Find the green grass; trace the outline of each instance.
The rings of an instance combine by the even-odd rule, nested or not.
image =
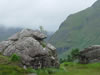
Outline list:
[[[40,75],[100,75],[100,63],[88,64],[83,64],[71,63],[67,63],[69,62],[61,64],[60,69],[48,68],[50,69],[43,69],[37,70],[37,74]]]
[[[16,63],[15,61],[13,62],[11,61],[11,57],[3,56],[0,54],[0,75],[26,75],[31,72],[29,72],[29,71],[22,68],[17,65],[20,65],[20,62],[17,61]]]
[[[64,69],[60,69],[50,68],[45,68],[47,69],[43,69],[37,70],[36,74],[37,72],[37,75],[63,75],[67,73]]]
[[[27,73],[28,72],[23,69],[17,66],[11,65],[0,65],[0,75],[26,75]]]
[[[29,68],[26,70],[18,66],[20,63],[18,62],[14,62],[16,61],[12,62],[11,59],[11,58],[4,56],[0,55],[0,75],[28,75],[28,73],[36,73],[38,75],[100,75],[100,63],[88,64],[84,64],[86,65],[82,64],[72,63],[66,62],[62,64],[61,64],[59,69],[52,68],[48,68],[44,69],[35,70],[31,68]]]
[[[67,70],[67,74],[65,75],[100,75],[100,63],[90,64],[85,64],[87,65],[82,64],[70,63],[65,63],[61,65]]]

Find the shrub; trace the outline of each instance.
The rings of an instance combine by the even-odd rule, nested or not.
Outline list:
[[[72,49],[71,53],[68,55],[67,56],[67,61],[70,62],[77,60],[79,55],[79,49],[77,47],[76,49]]]
[[[62,63],[66,62],[68,60],[60,58],[59,62]]]
[[[73,57],[70,55],[67,56],[67,61],[70,62],[74,61],[73,60]]]
[[[11,57],[11,61],[16,62],[16,61],[20,61],[20,56],[19,56],[15,54],[14,53]]]
[[[77,47],[76,49],[72,49],[71,55],[73,59],[77,59],[79,55],[79,49]]]
[[[45,48],[46,47],[46,43],[45,42],[41,42],[42,47]]]

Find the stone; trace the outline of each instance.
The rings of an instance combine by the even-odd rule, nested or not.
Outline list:
[[[19,38],[19,32],[9,38],[8,39],[12,41],[17,41]]]
[[[48,43],[47,46],[48,48],[52,50],[56,50],[56,48],[52,45]]]
[[[85,50],[80,51],[79,59],[80,63],[87,64],[89,63],[100,62],[100,45],[94,45],[89,47],[84,49]]]
[[[0,52],[3,52],[7,47],[13,43],[14,42],[9,40],[7,41],[2,41],[0,44]]]
[[[48,37],[44,34],[37,30],[25,29],[23,29],[20,33],[20,35],[21,33],[20,38],[27,37],[33,37],[38,40],[42,40]]]
[[[0,51],[3,55],[7,56],[11,56],[12,54],[16,54],[20,56],[21,58],[21,64],[26,67],[33,67],[34,69],[45,68],[53,67],[58,68],[59,66],[59,62],[57,57],[56,48],[50,44],[45,44],[46,46],[44,47],[43,45],[44,41],[43,41],[47,36],[39,31],[38,30],[24,29],[22,31],[17,33],[9,38],[7,38],[9,39],[0,43]]]

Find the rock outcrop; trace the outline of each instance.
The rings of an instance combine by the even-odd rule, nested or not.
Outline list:
[[[15,53],[19,55],[21,58],[21,62],[23,66],[29,67],[33,67],[35,69],[49,67],[59,67],[59,63],[57,58],[56,49],[55,47],[48,43],[46,43],[43,41],[47,36],[42,33],[39,31],[37,30],[26,29],[22,30],[23,31],[17,33],[9,38],[7,38],[9,39],[0,43],[0,51],[3,55],[8,56],[10,56]]]
[[[95,45],[91,46],[87,48],[86,48],[82,51],[80,53],[80,57],[79,55],[80,59],[80,63],[87,64],[87,63],[100,62],[100,45]]]

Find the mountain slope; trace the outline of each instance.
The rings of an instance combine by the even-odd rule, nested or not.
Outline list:
[[[78,48],[82,49],[89,46],[89,45],[100,44],[100,0],[99,0],[96,2],[90,7],[85,10],[82,11],[75,14],[70,15],[61,25],[58,31],[51,37],[50,42],[57,47],[59,55],[60,54],[65,53],[66,55],[65,51],[68,50],[72,49],[73,48]]]

